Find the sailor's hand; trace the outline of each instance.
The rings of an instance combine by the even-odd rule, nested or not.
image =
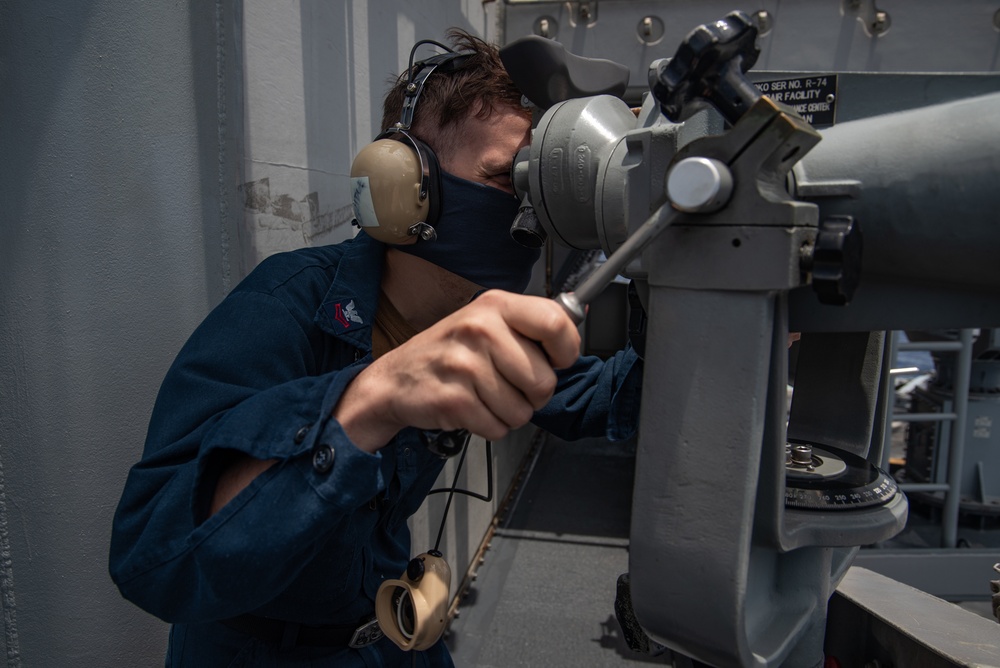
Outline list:
[[[355,445],[372,452],[383,446],[403,427],[449,430],[462,428],[488,439],[497,440],[524,424],[551,399],[556,383],[555,369],[570,366],[579,356],[580,339],[576,326],[557,303],[549,299],[490,290],[471,303],[380,358],[357,376],[344,392],[333,413]]]

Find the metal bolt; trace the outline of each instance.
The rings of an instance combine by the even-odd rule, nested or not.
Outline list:
[[[589,22],[592,16],[590,8],[589,3],[581,3],[579,10],[579,15],[582,20]]]
[[[660,42],[664,35],[664,23],[660,17],[653,15],[646,15],[638,23],[636,29],[636,34],[640,43],[648,46],[656,44]]]
[[[811,464],[812,460],[812,450],[811,446],[799,444],[792,447],[792,460],[794,464],[803,465]]]
[[[659,17],[655,15],[644,15],[636,25],[636,36],[640,44],[647,46],[651,46],[659,43],[664,38],[665,26],[663,20]]]
[[[891,22],[888,13],[881,10],[875,11],[875,17],[871,25],[872,33],[877,35],[885,33],[889,28]]]
[[[535,34],[547,39],[557,39],[559,28],[558,21],[550,15],[541,15],[533,22],[533,30]]]
[[[769,33],[772,27],[772,18],[770,12],[766,10],[758,10],[754,14],[752,19],[758,30],[759,35],[763,36]]]

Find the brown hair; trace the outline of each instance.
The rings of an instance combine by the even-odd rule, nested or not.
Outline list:
[[[411,128],[412,133],[436,150],[445,148],[437,145],[447,136],[440,131],[450,126],[458,127],[473,114],[480,119],[488,119],[499,106],[521,110],[521,95],[502,64],[497,47],[461,29],[452,28],[446,34],[455,50],[469,55],[455,71],[446,74],[436,71],[428,77],[418,102]],[[382,131],[388,129],[400,120],[408,75],[405,70],[398,78],[394,79],[383,103]],[[524,116],[530,117],[530,110],[523,109]]]

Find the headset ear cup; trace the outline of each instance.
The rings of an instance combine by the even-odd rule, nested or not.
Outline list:
[[[410,67],[407,73],[405,98],[399,122],[379,135],[373,143],[361,151],[352,163],[351,180],[355,220],[370,236],[385,243],[401,245],[415,243],[418,237],[430,240],[436,237],[436,226],[441,208],[442,193],[439,162],[431,148],[411,135],[409,131],[414,121],[417,103],[428,79],[434,72],[451,73],[464,64],[473,53],[469,52],[458,53],[432,40],[421,40],[415,44],[410,54]],[[414,63],[412,58],[418,46],[431,42],[448,52]],[[412,154],[408,156],[401,148],[407,146]],[[417,195],[413,198],[414,185]]]
[[[352,200],[355,218],[359,225],[369,236],[388,244],[403,244],[414,243],[417,238],[411,230],[417,223],[428,222],[433,197],[429,192],[427,197],[421,198],[423,171],[417,147],[391,139],[378,139],[360,151],[352,163],[351,174]]]

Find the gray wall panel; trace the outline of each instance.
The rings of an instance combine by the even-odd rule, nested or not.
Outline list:
[[[166,627],[122,601],[106,573],[111,518],[126,471],[139,454],[152,401],[162,375],[182,341],[224,291],[228,274],[220,189],[219,144],[217,10],[225,15],[230,8],[210,3],[136,5],[119,2],[68,3],[40,1],[5,4],[0,19],[4,95],[0,96],[0,182],[3,191],[0,254],[0,357],[4,371],[0,379],[0,460],[3,476],[0,543],[7,665],[148,665],[161,660]]]

